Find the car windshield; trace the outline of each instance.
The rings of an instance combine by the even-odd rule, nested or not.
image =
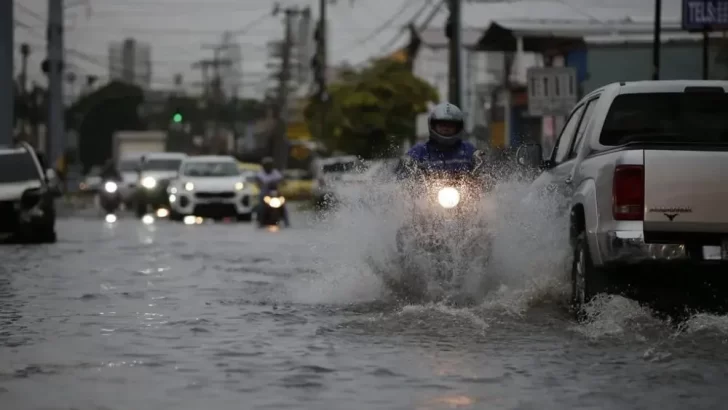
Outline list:
[[[654,93],[626,94],[616,97],[607,115],[600,138],[600,143],[607,146],[617,146],[632,142],[683,143],[728,143],[728,95],[720,91],[691,91],[683,93]]]
[[[37,167],[31,156],[27,153],[23,152],[21,153],[12,153],[4,155],[0,155],[0,183],[9,183],[31,181],[40,179]]]
[[[144,164],[144,170],[172,171],[178,170],[182,161],[181,159],[148,159]]]
[[[119,166],[119,170],[122,172],[131,172],[136,171],[140,163],[138,160],[134,160],[129,159],[125,160],[121,160]]]
[[[192,162],[184,164],[182,170],[182,174],[186,176],[195,177],[218,177],[235,176],[241,174],[236,164],[232,162]]]

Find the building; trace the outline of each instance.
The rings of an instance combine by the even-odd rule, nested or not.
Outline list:
[[[543,65],[542,54],[525,51],[483,50],[480,44],[488,28],[495,22],[521,30],[520,34],[525,35],[537,31],[551,36],[568,34],[574,36],[643,33],[652,29],[654,0],[615,0],[602,7],[588,7],[564,2],[523,0],[515,2],[463,2],[463,9],[463,108],[466,114],[468,131],[476,135],[485,133],[489,143],[499,146],[509,146],[511,133],[524,132],[509,128],[512,118],[510,95],[502,92],[506,85],[524,86],[528,67]],[[448,12],[441,12],[431,23],[430,28],[419,33],[422,43],[414,62],[415,74],[437,87],[442,101],[448,97],[448,40],[445,36],[444,27]],[[679,30],[681,5],[678,0],[663,1],[663,27],[666,32]],[[418,136],[423,137],[427,134],[426,115],[418,118]],[[559,129],[557,124],[551,128]],[[519,95],[518,101],[523,102]]]
[[[229,62],[229,64],[224,64],[219,67],[220,83],[221,88],[226,95],[231,96],[243,96],[243,60],[241,47],[234,39],[233,34],[226,31],[223,35],[222,41],[217,51],[217,57],[224,61]]]
[[[152,71],[151,46],[145,43],[141,43],[132,38],[128,38],[120,42],[114,42],[109,45],[109,79],[136,85],[145,90],[151,89],[152,81]]]

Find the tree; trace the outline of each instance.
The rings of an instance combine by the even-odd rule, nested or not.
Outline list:
[[[99,165],[112,156],[113,148],[112,136],[115,131],[124,130],[141,130],[146,128],[139,115],[139,107],[144,100],[144,94],[142,89],[136,86],[114,81],[83,97],[67,110],[67,123],[69,127],[77,130],[79,134],[79,144],[80,158],[86,170],[94,165]]]
[[[400,145],[403,141],[415,139],[415,119],[418,114],[426,112],[428,103],[439,101],[436,89],[413,74],[404,63],[387,59],[374,60],[370,66],[358,71],[353,69],[344,72],[338,82],[329,85],[330,100],[326,103],[319,102],[317,98],[312,98],[306,110],[305,115],[309,128],[330,150],[336,150],[369,158],[387,153],[396,145]],[[320,118],[321,110],[326,110],[326,132],[322,134]]]

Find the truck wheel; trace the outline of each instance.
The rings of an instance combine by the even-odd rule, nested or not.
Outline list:
[[[575,240],[571,273],[572,289],[572,305],[579,319],[584,319],[583,306],[589,302],[598,294],[608,291],[608,279],[605,271],[594,266],[589,249],[588,243],[585,232],[581,232]]]

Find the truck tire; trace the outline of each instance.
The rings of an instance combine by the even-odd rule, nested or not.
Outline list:
[[[603,293],[609,290],[609,283],[607,275],[604,270],[594,266],[585,232],[581,232],[574,241],[571,275],[572,288],[571,299],[572,305],[579,319],[584,319],[583,306],[588,303],[598,294]]]

